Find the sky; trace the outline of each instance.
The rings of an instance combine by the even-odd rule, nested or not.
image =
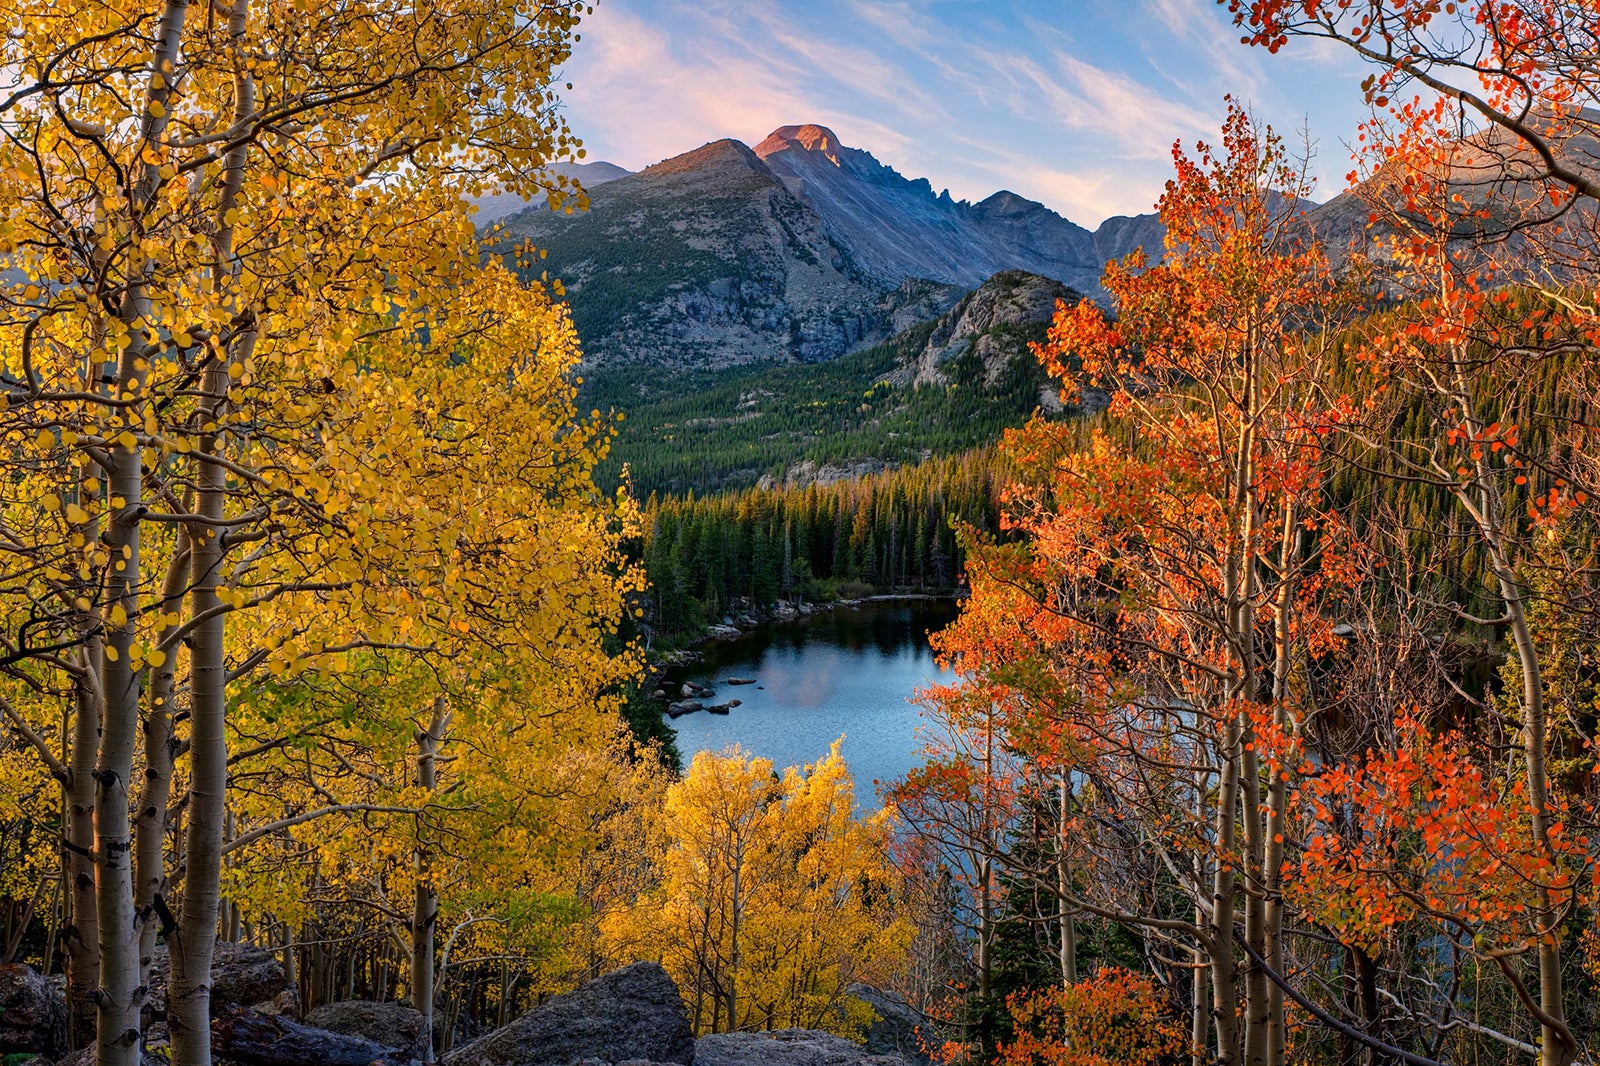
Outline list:
[[[1358,85],[1368,71],[1336,46],[1295,40],[1275,55],[1241,44],[1224,8],[1211,0],[597,0],[563,76],[575,86],[564,95],[567,119],[593,159],[606,160],[633,170],[726,136],[754,145],[778,126],[811,122],[831,127],[845,145],[865,149],[909,177],[924,177],[956,198],[979,200],[1004,187],[1045,204],[1091,228],[1107,216],[1150,211],[1171,171],[1171,143],[1216,136],[1229,92],[1296,144],[1308,129],[1316,145],[1311,171],[1319,177],[1317,200],[1342,190],[1357,123],[1366,115]]]

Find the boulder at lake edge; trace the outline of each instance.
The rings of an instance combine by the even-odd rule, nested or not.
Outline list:
[[[444,1066],[568,1066],[580,1060],[619,1063],[636,1060],[694,1066],[696,1047],[678,988],[658,963],[634,963],[547,1001],[508,1025],[444,1056]]]

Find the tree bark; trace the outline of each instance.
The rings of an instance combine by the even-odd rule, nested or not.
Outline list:
[[[410,967],[411,1006],[422,1015],[427,1042],[424,1062],[433,1062],[434,1051],[432,1038],[435,995],[435,941],[439,903],[437,889],[432,880],[428,849],[419,841],[414,857],[416,880],[411,928],[412,937]],[[443,696],[435,698],[428,726],[417,734],[419,787],[430,793],[437,789],[437,759],[439,747],[448,731],[451,717],[447,702]]]
[[[162,665],[149,669],[149,709],[144,718],[145,769],[134,832],[135,907],[141,917],[140,944],[140,982],[147,985],[155,948],[159,923],[151,920],[156,912],[156,900],[166,890],[165,833],[176,747],[173,725],[177,653],[169,650]],[[164,581],[160,609],[163,617],[178,616],[189,579],[190,561],[187,530],[180,528],[176,547]]]
[[[74,710],[70,764],[71,776],[64,793],[67,822],[64,843],[63,866],[70,889],[65,901],[69,914],[60,934],[68,981],[69,1043],[73,1049],[91,1046],[95,1042],[97,1010],[94,997],[99,985],[99,943],[94,850],[95,765],[100,732],[101,706],[93,682],[87,677],[76,680],[73,687]],[[94,670],[102,653],[98,636],[87,642],[83,658],[86,670]]]
[[[253,321],[248,320],[203,374],[195,473],[197,522],[190,528],[191,554],[191,760],[182,916],[172,953],[172,986],[169,991],[168,1017],[174,1066],[210,1066],[210,975],[218,921],[228,773],[226,726],[227,709],[226,618],[218,592],[227,545],[224,521],[228,494],[226,470],[218,463],[227,435],[224,428],[229,407],[232,366],[248,364],[256,339]],[[235,278],[232,213],[242,187],[249,148],[242,139],[224,155],[213,242],[214,270],[219,279]],[[239,136],[256,113],[254,84],[242,51],[250,0],[234,0],[226,23],[232,51],[234,103],[230,135]]]
[[[1068,771],[1062,770],[1060,774],[1057,845],[1058,849],[1057,866],[1060,936],[1059,962],[1063,984],[1069,986],[1077,983],[1075,915],[1067,902],[1073,889],[1068,851],[1068,832],[1071,818],[1072,794]]]

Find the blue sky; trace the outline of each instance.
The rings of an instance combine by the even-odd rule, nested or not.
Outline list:
[[[832,127],[846,145],[864,148],[908,176],[923,176],[958,198],[979,199],[1002,187],[1039,200],[1088,226],[1110,215],[1149,211],[1170,172],[1170,145],[1215,133],[1230,91],[1292,140],[1306,127],[1315,139],[1319,200],[1342,189],[1356,125],[1365,114],[1357,84],[1366,73],[1352,58],[1330,46],[1294,41],[1275,56],[1240,44],[1223,8],[1204,0],[597,0],[564,77],[575,85],[565,96],[568,119],[594,158],[635,169],[718,138],[731,136],[753,145],[778,125],[814,122]]]

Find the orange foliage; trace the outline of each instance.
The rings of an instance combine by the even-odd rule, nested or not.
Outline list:
[[[1001,1066],[1153,1066],[1173,1062],[1188,1049],[1184,1023],[1174,1015],[1166,998],[1150,978],[1119,969],[1107,969],[1089,980],[1024,996],[1013,996],[1008,1004],[1015,1027],[1015,1039],[999,1047]]]

